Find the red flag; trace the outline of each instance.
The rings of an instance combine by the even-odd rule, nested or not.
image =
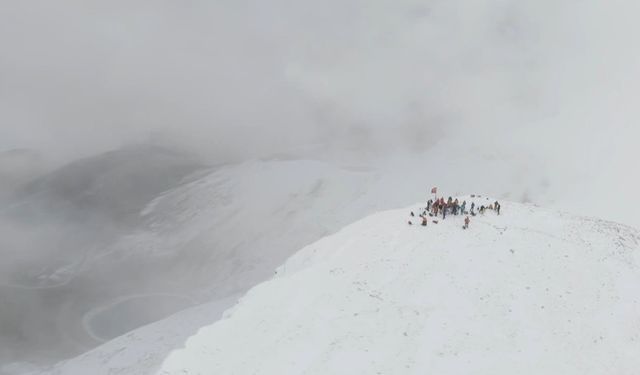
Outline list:
[[[437,194],[437,187],[433,187],[431,190],[432,195],[433,194]]]

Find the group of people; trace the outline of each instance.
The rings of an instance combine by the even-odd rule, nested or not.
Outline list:
[[[497,201],[488,205],[481,205],[478,207],[475,202],[472,201],[467,211],[467,201],[465,200],[461,202],[457,199],[450,197],[446,200],[442,197],[434,200],[430,199],[426,204],[426,208],[422,209],[422,213],[418,215],[421,219],[421,226],[427,226],[429,218],[438,218],[441,214],[444,221],[447,215],[466,215],[464,222],[463,229],[468,229],[470,223],[470,219],[469,215],[473,217],[479,214],[484,215],[487,210],[493,210],[500,216],[501,204]],[[416,216],[414,212],[410,212],[412,218]],[[408,223],[409,225],[413,225],[411,218]],[[438,223],[437,219],[432,222]],[[475,194],[470,197],[475,198]]]

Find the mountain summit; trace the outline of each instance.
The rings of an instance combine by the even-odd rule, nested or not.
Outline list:
[[[462,216],[451,216],[436,223],[430,218],[428,226],[407,225],[406,218],[410,209],[382,212],[366,218],[301,250],[278,269],[276,277],[253,288],[223,319],[201,330],[167,358],[158,374],[464,374],[559,373],[566,374],[633,374],[640,366],[640,300],[636,291],[640,281],[640,233],[631,228],[605,221],[574,216],[533,206],[504,202],[500,217],[491,211],[472,218],[468,231],[462,229]]]

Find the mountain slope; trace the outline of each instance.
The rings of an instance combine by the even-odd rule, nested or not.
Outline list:
[[[187,338],[203,326],[212,324],[251,287],[271,277],[275,269],[297,250],[368,214],[391,207],[400,207],[425,194],[425,188],[435,181],[442,189],[490,192],[501,197],[544,202],[550,192],[538,183],[535,175],[523,173],[518,163],[509,164],[495,157],[469,159],[444,144],[439,151],[422,157],[401,157],[369,163],[326,162],[282,157],[208,168],[167,184],[155,184],[152,190],[146,190],[159,164],[166,169],[162,176],[180,176],[182,161],[167,155],[170,163],[157,163],[167,153],[152,149],[142,150],[130,149],[118,154],[110,153],[78,165],[78,181],[102,181],[100,172],[91,166],[110,166],[124,158],[125,165],[109,172],[108,184],[88,184],[97,188],[98,205],[88,205],[102,217],[126,217],[133,225],[108,237],[103,243],[86,247],[59,247],[63,254],[46,249],[45,254],[56,262],[47,262],[47,257],[33,256],[29,272],[17,272],[32,277],[27,286],[36,287],[25,292],[24,284],[0,286],[0,295],[20,295],[25,303],[4,305],[15,310],[15,314],[2,314],[23,321],[31,342],[49,349],[45,352],[15,350],[15,335],[9,332],[9,345],[0,345],[27,361],[43,354],[61,359],[84,352],[100,344],[104,345],[46,371],[64,374],[105,374],[115,371],[128,375],[153,373],[172,349],[182,346]],[[130,193],[122,194],[118,180],[141,167],[143,171],[132,181]],[[143,326],[192,305],[202,303],[200,307],[180,311],[180,315],[131,332],[132,328]],[[65,179],[47,179],[58,183],[40,197],[66,190]],[[86,232],[83,225],[64,228],[71,239]],[[62,306],[40,303],[42,295],[55,296]],[[122,195],[127,204],[121,206],[117,200],[103,209],[105,200]],[[25,373],[7,365],[11,374]],[[84,201],[72,200],[70,207],[77,207]],[[17,311],[31,311],[31,315],[20,316]],[[54,340],[56,345],[42,339],[43,335]],[[461,173],[444,173],[447,168]],[[31,254],[19,251],[22,256]]]
[[[112,303],[119,298],[144,292],[144,281],[154,281],[142,270],[153,268],[155,259],[149,259],[145,267],[134,269],[127,259],[116,259],[105,257],[114,242],[139,229],[142,223],[138,214],[149,202],[163,192],[188,180],[188,177],[203,166],[190,158],[162,148],[147,146],[132,146],[75,162],[45,174],[23,185],[13,193],[10,201],[0,205],[0,294],[0,361],[0,374],[5,361],[53,362],[81,353],[102,342],[88,335],[82,327],[83,317],[93,309]],[[168,314],[157,314],[136,319],[123,319],[123,325],[133,329],[145,323],[165,317]],[[180,300],[175,309],[169,309],[169,313],[185,307],[185,300]]]
[[[378,210],[386,203],[375,199],[387,188],[374,171],[351,168],[339,168],[326,163],[307,160],[250,162],[218,168],[195,180],[170,190],[153,200],[140,214],[144,226],[135,232],[121,238],[110,247],[101,249],[101,256],[91,259],[92,268],[119,267],[115,273],[120,278],[143,275],[142,291],[137,283],[125,283],[129,290],[138,286],[137,296],[144,293],[168,293],[191,299],[205,305],[183,311],[177,316],[122,336],[92,351],[48,371],[62,374],[107,373],[115,368],[126,374],[149,374],[160,365],[165,357],[201,327],[213,323],[251,287],[273,275],[275,269],[293,253],[305,245],[336,231],[366,213]],[[422,184],[409,185],[410,194],[403,192],[391,198],[396,204],[420,192]],[[112,310],[108,305],[90,310],[89,316],[102,312],[107,316]],[[85,319],[85,330],[93,332],[93,319]],[[127,290],[120,290],[118,294],[126,296]]]
[[[185,348],[174,352],[165,362],[159,374],[363,374],[556,373],[571,374],[602,373],[633,374],[640,365],[640,301],[635,290],[640,281],[640,234],[635,230],[608,222],[576,217],[527,205],[504,204],[502,216],[488,214],[474,218],[468,231],[461,230],[461,217],[450,217],[426,228],[405,225],[407,210],[383,212],[364,219],[300,251],[278,270],[278,276],[252,289],[224,319],[201,330],[186,342]]]

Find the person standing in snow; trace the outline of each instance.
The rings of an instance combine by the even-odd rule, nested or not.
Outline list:
[[[470,228],[469,227],[470,221],[469,215],[468,217],[467,215],[464,221],[465,224],[463,228],[466,229]]]
[[[500,214],[500,212],[501,206],[497,200],[494,205],[496,211],[499,216]]]
[[[466,199],[462,204],[460,208],[461,210],[461,215],[466,214]]]
[[[433,202],[430,198],[427,203],[427,211],[430,211],[431,207],[431,206]]]

